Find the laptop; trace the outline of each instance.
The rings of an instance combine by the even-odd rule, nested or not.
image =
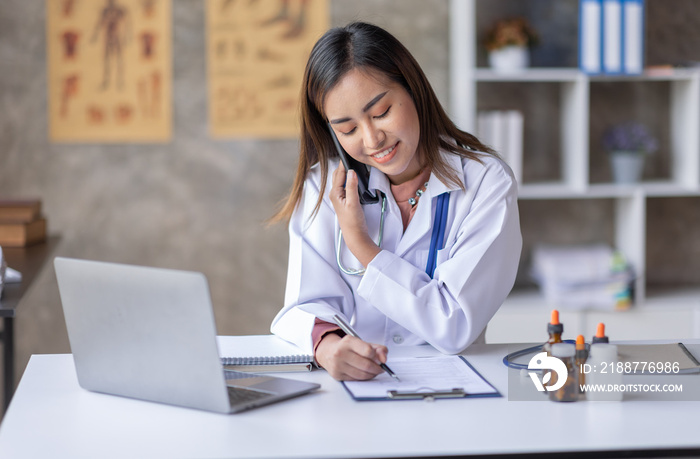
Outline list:
[[[80,386],[91,391],[221,413],[234,413],[309,393],[319,388],[319,384],[271,376],[223,370],[217,346],[215,322],[207,281],[203,273],[56,257],[54,263],[69,339]]]

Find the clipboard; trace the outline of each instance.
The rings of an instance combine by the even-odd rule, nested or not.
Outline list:
[[[397,358],[387,362],[399,377],[401,381],[397,381],[385,374],[381,374],[369,381],[343,381],[342,384],[350,396],[357,401],[427,400],[486,397],[501,397],[500,392],[479,373],[463,356],[443,355],[441,356]]]

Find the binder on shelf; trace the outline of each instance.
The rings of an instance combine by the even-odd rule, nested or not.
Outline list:
[[[624,72],[628,74],[639,74],[643,73],[644,55],[644,0],[622,0],[622,11],[622,32],[621,36],[622,42],[622,59]]]
[[[597,74],[601,72],[602,34],[601,25],[602,7],[601,0],[580,0],[579,5],[579,68],[584,72],[590,74]]]
[[[622,59],[623,50],[622,43],[622,0],[602,0],[602,57],[603,73],[610,74],[619,74],[623,72]]]

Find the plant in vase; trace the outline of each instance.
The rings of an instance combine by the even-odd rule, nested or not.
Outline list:
[[[525,18],[519,17],[499,20],[487,32],[484,44],[488,52],[489,65],[498,73],[510,73],[518,71],[529,66],[529,48],[537,43],[538,37],[536,32],[529,24]]]
[[[602,139],[603,148],[610,154],[614,182],[626,184],[640,182],[646,156],[656,151],[658,147],[658,141],[642,123],[629,121],[610,127],[604,133]]]

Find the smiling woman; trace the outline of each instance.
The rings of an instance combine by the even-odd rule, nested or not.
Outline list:
[[[348,154],[360,162],[378,169],[388,177],[392,184],[399,184],[417,176],[421,169],[424,161],[418,147],[420,132],[419,120],[415,105],[407,91],[400,85],[375,71],[354,68],[343,77],[336,87],[329,91],[324,104],[324,110],[343,147]]]
[[[315,354],[317,362],[338,380],[369,379],[383,371],[379,364],[386,362],[389,343],[399,345],[429,343],[444,353],[458,353],[474,342],[483,342],[485,327],[513,286],[522,244],[517,207],[517,185],[509,168],[493,152],[472,135],[457,128],[444,111],[418,63],[397,39],[381,28],[365,23],[355,23],[328,31],[314,46],[305,69],[301,116],[301,150],[294,185],[278,219],[289,219],[290,249],[285,305],[272,323],[272,332]],[[383,197],[380,204],[361,205],[358,193],[358,172],[364,176],[362,168],[370,170],[366,188]],[[345,334],[333,322],[334,314],[346,318],[366,341]],[[337,156],[346,153],[360,164],[347,171]],[[342,148],[335,149],[334,135]],[[341,269],[341,260],[350,267]]]

